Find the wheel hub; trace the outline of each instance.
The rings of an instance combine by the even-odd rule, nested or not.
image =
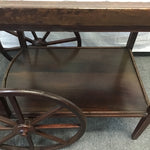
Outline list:
[[[31,126],[29,126],[24,124],[20,124],[22,125],[18,125],[18,128],[17,126],[19,134],[23,136],[27,136],[28,132],[31,130]]]
[[[46,46],[46,41],[45,41],[41,38],[37,38],[39,39],[34,40],[32,44],[34,46]]]
[[[27,136],[29,132],[31,132],[33,130],[33,126],[30,125],[30,121],[29,120],[25,120],[25,123],[23,124],[18,124],[17,127],[18,134],[23,136]]]

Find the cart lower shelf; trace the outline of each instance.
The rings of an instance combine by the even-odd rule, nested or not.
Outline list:
[[[33,89],[52,92],[68,99],[78,106],[86,116],[117,116],[136,117],[145,116],[147,113],[148,102],[144,91],[136,68],[134,62],[131,52],[125,48],[51,48],[41,48],[29,48],[23,52],[18,55],[11,63],[4,79],[3,87],[7,89]],[[19,102],[19,103],[24,114],[30,114],[41,113],[47,111],[52,104],[48,102],[44,103],[42,100],[38,99],[35,102],[30,99],[26,99]],[[68,111],[62,110],[59,115],[70,115]]]

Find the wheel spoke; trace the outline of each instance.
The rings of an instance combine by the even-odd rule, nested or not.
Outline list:
[[[28,48],[27,47],[26,41],[25,38],[24,31],[17,31],[19,43],[20,43],[20,47],[24,49]]]
[[[31,150],[33,150],[34,149],[34,145],[32,140],[31,135],[27,135],[27,137],[26,137],[29,144]]]
[[[38,39],[38,38],[36,34],[36,32],[32,31],[32,36],[33,34],[34,39]]]
[[[17,37],[18,37],[18,34],[16,32],[12,31],[4,31],[11,34]],[[31,43],[33,43],[33,40],[25,36],[25,38],[24,36],[25,40]]]
[[[13,130],[13,128],[9,127],[7,127],[0,125],[0,130]]]
[[[33,120],[31,123],[31,125],[34,125],[39,122],[50,116],[55,113],[61,109],[63,108],[61,106],[57,106],[51,109],[51,110],[46,113],[45,113],[42,115],[41,115]]]
[[[66,39],[53,41],[47,42],[47,45],[51,45],[65,43],[70,42],[77,41],[77,38],[75,37],[73,38],[68,38]]]
[[[41,131],[35,131],[36,134],[48,139],[59,143],[61,144],[65,144],[67,142],[62,139],[52,135],[47,134]]]
[[[44,42],[48,36],[49,36],[50,32],[46,32],[42,39]]]
[[[9,97],[10,102],[13,107],[17,117],[18,117],[19,121],[19,123],[22,123],[23,125],[24,121],[24,117],[23,116],[20,108],[15,97],[13,96],[9,96],[8,99]]]
[[[25,36],[26,37],[24,37],[27,42],[33,43],[33,40]]]
[[[12,126],[16,126],[16,122],[13,121],[5,117],[1,116],[0,117],[0,121],[7,124]]]
[[[4,31],[6,32],[13,35],[18,37],[18,34],[14,31]]]
[[[3,144],[4,143],[16,135],[16,133],[14,131],[12,132],[6,136],[2,139],[0,140],[0,144]]]
[[[74,32],[75,35],[77,39],[77,46],[80,47],[81,47],[81,38],[79,33],[78,32]]]
[[[65,129],[76,128],[80,128],[80,125],[76,124],[48,124],[46,125],[38,125],[34,128],[37,129]]]

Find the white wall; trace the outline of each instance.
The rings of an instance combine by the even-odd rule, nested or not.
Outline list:
[[[82,46],[94,47],[95,46],[125,46],[126,43],[128,38],[129,34],[128,32],[80,32],[81,37],[82,41]],[[139,51],[146,52],[150,52],[150,33],[146,33],[146,32],[144,33],[139,33],[135,46],[133,51]],[[19,45],[18,39],[14,36],[7,33],[3,31],[0,31],[0,39],[4,47],[11,47]],[[71,37],[75,36],[74,35],[73,33],[63,32],[52,32],[48,38],[47,40],[49,41],[61,39]],[[70,42],[72,43],[67,43],[61,44],[58,46],[75,46],[76,44],[76,42]],[[33,37],[30,32],[25,32],[25,35],[28,37],[33,38]],[[41,37],[45,33],[43,32],[37,32],[38,36]]]

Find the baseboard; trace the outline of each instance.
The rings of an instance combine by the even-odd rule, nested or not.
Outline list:
[[[136,56],[150,56],[150,52],[133,52],[133,55]]]

